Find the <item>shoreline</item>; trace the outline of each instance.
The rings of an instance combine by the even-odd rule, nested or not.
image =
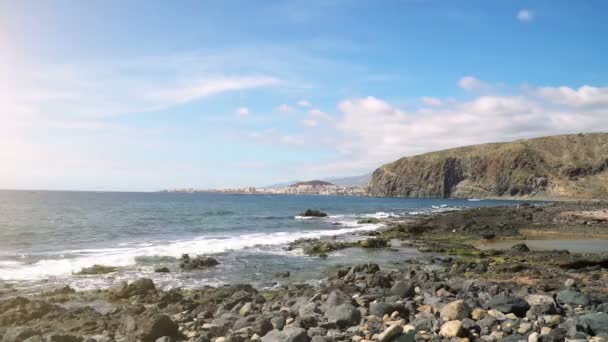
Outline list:
[[[120,341],[153,341],[166,336],[163,341],[215,342],[274,341],[328,342],[333,341],[418,341],[441,340],[476,341],[563,340],[567,338],[600,341],[608,335],[608,304],[608,254],[584,254],[568,253],[562,250],[532,251],[520,244],[508,250],[479,250],[475,245],[481,242],[506,241],[525,238],[532,231],[545,237],[566,236],[593,238],[598,231],[608,230],[608,224],[601,220],[591,224],[583,219],[559,215],[608,209],[605,202],[559,202],[539,206],[474,208],[416,217],[403,222],[397,219],[376,219],[387,227],[366,236],[363,241],[400,241],[403,246],[416,248],[425,253],[416,259],[400,260],[398,251],[391,265],[366,264],[327,270],[316,286],[288,282],[271,290],[254,288],[248,285],[232,285],[163,291],[158,289],[151,280],[141,279],[129,283],[118,283],[108,289],[77,292],[67,287],[32,294],[25,297],[14,296],[0,300],[0,335],[7,341],[69,341],[103,342]],[[389,244],[368,247],[358,242],[348,248],[391,248]],[[330,246],[326,253],[338,252],[343,246]],[[319,239],[309,243],[328,241],[332,239]]]

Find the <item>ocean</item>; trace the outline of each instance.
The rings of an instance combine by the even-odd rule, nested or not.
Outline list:
[[[286,244],[299,238],[331,237],[354,238],[361,232],[380,229],[380,225],[356,223],[361,217],[406,217],[421,214],[472,207],[512,204],[517,202],[492,200],[474,201],[451,199],[381,198],[363,197],[264,195],[241,195],[206,193],[123,193],[99,192],[0,191],[0,281],[24,291],[67,285],[79,290],[102,288],[140,277],[151,277],[160,288],[191,287],[232,283],[250,283],[262,287],[271,287],[286,281],[313,282],[323,277],[325,269],[365,262],[394,263],[419,256],[420,252],[411,248],[369,250],[347,249],[333,253],[326,259],[306,256],[297,251],[285,251]],[[220,263],[217,267],[193,272],[180,272],[177,259],[184,253],[214,256]],[[96,264],[119,267],[119,271],[111,274],[88,276],[75,274],[82,269]],[[327,218],[302,219],[297,215],[308,208],[319,209],[329,214]],[[293,275],[288,280],[275,279],[274,273],[288,271]],[[171,273],[155,273],[154,269],[163,266],[170,268]]]

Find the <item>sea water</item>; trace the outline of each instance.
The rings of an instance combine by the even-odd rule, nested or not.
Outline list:
[[[371,250],[349,249],[333,252],[327,259],[305,256],[301,252],[284,250],[288,243],[300,238],[350,238],[362,232],[382,229],[381,225],[356,223],[363,217],[401,218],[468,207],[493,206],[515,203],[507,201],[472,201],[449,199],[431,199],[274,195],[241,195],[206,193],[132,193],[86,192],[0,191],[0,281],[22,289],[68,285],[78,289],[100,288],[141,277],[151,277],[160,288],[187,287],[233,283],[252,283],[259,286],[272,286],[281,280],[273,276],[278,272],[290,271],[290,281],[313,281],[323,277],[323,270],[365,262],[394,263],[420,255],[416,250],[409,248]],[[213,256],[220,262],[218,266],[194,272],[180,272],[177,259],[184,254]],[[76,274],[82,269],[95,265],[116,266],[120,271],[104,275],[84,276]],[[327,212],[329,217],[304,219],[297,214],[309,208]],[[155,273],[154,269],[163,266],[170,268],[171,273]]]

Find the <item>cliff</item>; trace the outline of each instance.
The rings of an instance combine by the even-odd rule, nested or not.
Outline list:
[[[371,196],[468,198],[499,197],[562,198],[608,198],[608,133],[551,136],[503,143],[492,143],[463,147],[403,158],[378,168],[373,174],[369,184]]]

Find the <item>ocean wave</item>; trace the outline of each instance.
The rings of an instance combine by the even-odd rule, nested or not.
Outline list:
[[[261,246],[274,246],[283,245],[301,238],[316,238],[354,233],[360,231],[375,230],[383,226],[378,224],[359,224],[351,220],[339,221],[342,225],[337,229],[330,229],[295,232],[258,233],[235,236],[207,236],[155,245],[111,248],[84,249],[76,251],[61,251],[55,257],[42,260],[29,264],[12,261],[0,264],[0,280],[39,280],[51,278],[62,278],[71,276],[86,267],[90,267],[96,264],[119,267],[126,267],[135,266],[139,261],[147,263],[153,260],[168,260],[168,258],[179,258],[183,253],[196,254],[217,254]],[[67,257],[60,258],[61,254]]]
[[[375,212],[377,213],[370,214],[366,214],[362,215],[363,217],[370,218],[376,218],[380,219],[385,218],[396,218],[400,217],[400,215],[390,212],[391,213],[383,212]]]

